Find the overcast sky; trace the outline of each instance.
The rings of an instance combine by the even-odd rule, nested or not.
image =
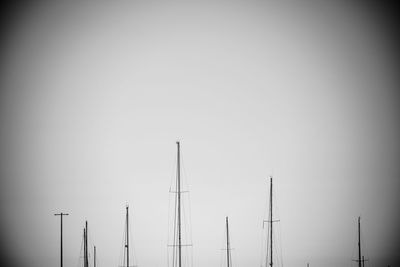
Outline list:
[[[59,266],[59,236],[60,218],[53,213],[66,212],[71,214],[64,219],[64,267],[78,267],[85,219],[89,222],[90,243],[97,246],[98,267],[118,267],[120,259],[126,204],[130,206],[132,239],[135,249],[135,261],[141,267],[167,267],[169,191],[176,166],[176,140],[181,141],[185,183],[189,190],[191,222],[194,266],[220,266],[224,238],[225,216],[229,216],[233,263],[237,267],[261,266],[262,258],[262,222],[266,217],[270,175],[274,176],[274,200],[277,213],[278,246],[285,266],[351,266],[357,243],[357,217],[361,215],[363,244],[368,266],[395,266],[400,222],[398,205],[400,189],[399,96],[397,92],[395,49],[389,22],[380,9],[359,4],[301,2],[282,4],[263,1],[114,2],[108,3],[44,3],[16,8],[5,24],[1,49],[1,111],[0,115],[1,173],[1,244],[5,259],[16,266],[47,267]]]

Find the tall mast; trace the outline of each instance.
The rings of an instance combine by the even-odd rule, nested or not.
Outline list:
[[[270,177],[270,245],[270,266],[272,267],[273,265],[273,239],[272,235],[273,231],[272,226],[273,228],[273,215],[272,206],[273,208],[272,201],[272,191],[272,177]]]
[[[83,236],[84,254],[84,267],[87,267],[86,262],[86,248],[87,250],[86,245],[86,230],[84,227]]]
[[[56,216],[60,216],[61,220],[61,230],[60,228],[61,235],[61,239],[60,243],[61,241],[60,250],[60,266],[63,267],[63,216],[70,215],[66,213],[62,213],[62,212],[58,214],[53,214]]]
[[[361,249],[360,234],[360,215],[358,218],[358,253],[359,251],[358,255],[359,253],[358,258],[358,263],[359,267],[363,266],[362,265],[361,258]]]
[[[177,146],[177,184],[178,208],[178,254],[178,267],[181,267],[181,214],[180,199],[181,195],[180,184],[180,144],[179,142],[180,141],[176,142]]]
[[[125,244],[127,256],[126,259],[126,266],[129,267],[129,221],[128,208],[129,208],[127,204],[126,209],[126,244]]]
[[[94,267],[96,267],[96,246],[94,246]]]
[[[85,221],[84,239],[84,265],[85,267],[89,267],[88,254],[88,223],[89,222]]]
[[[230,251],[229,236],[228,220],[228,217],[226,217],[226,230],[227,246],[227,267],[230,267]]]

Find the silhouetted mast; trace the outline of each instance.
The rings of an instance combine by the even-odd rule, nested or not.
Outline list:
[[[127,257],[126,258],[126,266],[129,267],[129,219],[128,210],[129,208],[130,207],[126,206],[126,241],[125,245]]]
[[[182,218],[185,219],[184,213],[182,202],[182,193],[188,193],[188,191],[181,191],[181,163],[180,142],[178,141],[176,142],[177,148],[177,152],[176,177],[175,177],[173,190],[170,189],[170,193],[174,193],[174,206],[173,229],[173,244],[167,246],[169,247],[173,247],[172,252],[171,258],[172,262],[172,267],[181,267],[186,264],[182,262],[182,247],[187,246],[193,246],[190,244],[182,244]],[[189,258],[184,258],[184,260],[189,260]],[[190,257],[189,253],[187,257]],[[168,257],[168,261],[171,259]],[[185,230],[185,234],[187,233]]]
[[[358,252],[359,250],[358,257],[358,263],[359,267],[363,266],[362,265],[361,260],[361,248],[360,233],[360,217],[358,217]]]
[[[360,267],[364,267],[365,261],[369,261],[365,259],[363,255],[362,257],[361,244],[361,232],[360,215],[358,218],[358,260],[352,260],[358,262],[358,266]]]
[[[88,254],[88,224],[86,220],[85,224],[84,233],[84,267],[89,267]]]
[[[230,265],[230,250],[229,235],[228,219],[228,217],[226,217],[226,233],[227,245],[226,243],[227,249],[227,267],[230,267],[231,263]]]
[[[178,210],[178,267],[181,267],[181,205],[180,201],[181,196],[180,183],[180,144],[178,140],[177,145],[177,186],[178,208],[177,206]]]
[[[84,256],[83,254],[84,258],[84,267],[86,267],[86,230],[84,227],[83,232],[83,238],[84,252]]]
[[[63,216],[66,216],[70,214],[62,213],[62,212],[58,214],[53,214],[56,216],[60,216],[61,218],[61,239],[60,243],[61,241],[60,250],[60,266],[63,267]]]
[[[273,209],[272,200],[273,202],[272,193],[272,177],[270,177],[270,245],[270,266],[272,267],[273,265],[273,239],[272,235],[273,231]]]
[[[96,246],[94,246],[94,267],[96,267]]]
[[[270,244],[269,251],[269,257],[270,255],[269,263],[270,267],[274,266],[273,265],[273,223],[278,221],[280,220],[273,220],[273,197],[272,192],[273,194],[273,189],[272,176],[270,176],[270,199],[269,216],[269,220],[265,221],[263,221],[263,223],[268,222],[269,224],[269,235],[270,241],[269,239]],[[268,246],[267,248],[266,267],[268,266]]]

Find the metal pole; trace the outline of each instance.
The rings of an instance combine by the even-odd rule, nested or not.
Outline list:
[[[86,246],[85,253],[85,263],[86,267],[89,267],[88,254],[88,223],[86,220],[85,225],[85,230],[86,228],[85,237],[85,248]]]
[[[86,262],[86,249],[87,251],[86,244],[86,228],[84,228],[83,242],[84,244],[84,267],[87,267]]]
[[[127,255],[127,260],[126,264],[128,264],[125,266],[129,267],[129,221],[128,208],[130,207],[126,206],[126,243],[125,247],[126,245]]]
[[[61,241],[60,250],[60,266],[63,267],[63,216],[70,215],[66,213],[62,213],[62,212],[58,214],[53,214],[56,216],[60,216],[61,218],[61,230],[60,228],[61,235],[61,239],[60,243]]]
[[[361,249],[360,234],[360,217],[358,217],[358,247],[359,253],[358,262],[359,267],[362,267],[361,258]]]
[[[175,142],[177,143],[177,178],[178,186],[177,190],[178,198],[178,254],[179,252],[178,261],[178,266],[181,267],[181,216],[180,197],[181,192],[179,191],[181,190],[180,187],[180,144],[179,142]]]
[[[272,229],[273,225],[273,218],[272,207],[273,209],[272,200],[273,202],[272,193],[272,177],[270,177],[270,242],[271,246],[270,247],[270,266],[272,267],[273,265],[273,239],[272,235],[273,231]]]
[[[94,267],[96,267],[96,246],[94,246]]]
[[[227,243],[227,267],[230,267],[230,256],[229,258],[230,254],[229,256],[230,252],[229,237],[228,219],[228,217],[226,217],[226,227]]]

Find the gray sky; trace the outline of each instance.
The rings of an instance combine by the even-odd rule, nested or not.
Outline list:
[[[400,185],[398,95],[396,91],[394,46],[385,19],[377,9],[357,4],[312,4],[308,2],[280,4],[258,1],[191,1],[181,2],[39,4],[22,8],[9,20],[2,48],[1,87],[1,237],[4,254],[18,266],[57,266],[59,262],[59,219],[53,213],[70,212],[64,223],[64,266],[78,266],[84,221],[88,219],[91,242],[98,248],[98,266],[118,266],[123,234],[125,203],[130,205],[133,240],[138,266],[167,267],[169,190],[175,167],[176,140],[181,140],[185,179],[190,191],[190,206],[194,266],[220,266],[223,243],[225,216],[229,216],[232,241],[234,266],[260,266],[262,255],[262,222],[267,208],[268,176],[273,175],[280,245],[284,266],[351,266],[356,240],[356,219],[362,215],[363,239],[369,261],[365,266],[394,266],[400,223],[397,204]]]

